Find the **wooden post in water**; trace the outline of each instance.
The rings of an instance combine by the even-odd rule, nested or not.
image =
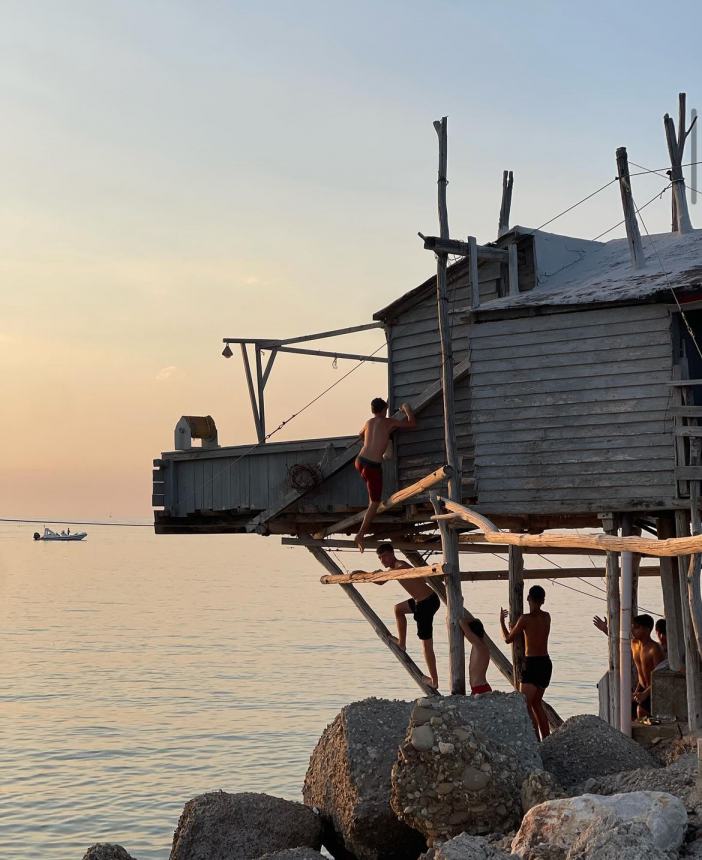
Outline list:
[[[674,561],[677,565],[680,590],[682,619],[685,648],[685,667],[688,713],[688,728],[691,733],[699,732],[702,727],[702,661],[695,640],[690,611],[688,596],[687,572],[690,560],[688,556],[680,556]],[[690,533],[690,522],[688,512],[684,510],[675,512],[676,532],[679,537],[687,537]]]
[[[523,551],[518,547],[509,547],[508,554],[509,609],[509,615],[510,627],[515,624],[524,611],[524,574]],[[512,644],[512,659],[515,689],[519,689],[525,649],[524,637],[522,633]]]
[[[447,253],[437,253],[437,312],[441,351],[441,374],[444,414],[444,430],[447,465],[453,469],[448,481],[448,493],[451,500],[461,503],[462,474],[457,449],[454,419],[455,413],[454,404],[453,355],[447,292]],[[450,687],[452,694],[465,694],[465,658],[463,634],[460,627],[463,605],[459,567],[458,541],[456,532],[445,524],[440,524],[444,559],[448,572],[446,576]],[[446,199],[447,173],[447,118],[443,117],[441,121],[433,122],[439,140],[438,207],[441,239],[450,239]]]
[[[426,682],[425,676],[406,652],[399,648],[392,635],[383,622],[359,593],[352,584],[342,584],[340,586],[370,624],[374,631],[403,666],[425,695],[436,695],[437,691]],[[330,574],[343,575],[341,568],[332,560],[324,549],[320,547],[308,546],[310,552]]]

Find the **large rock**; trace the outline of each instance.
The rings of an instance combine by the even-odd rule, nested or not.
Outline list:
[[[522,858],[547,857],[551,860],[582,860],[587,857],[600,857],[592,851],[604,852],[607,844],[606,833],[616,831],[618,845],[626,843],[627,832],[638,843],[649,841],[656,850],[662,852],[676,851],[681,844],[687,824],[687,812],[679,799],[663,792],[633,792],[611,796],[583,795],[572,798],[549,801],[533,808],[525,815],[520,828],[512,843],[512,851]]]
[[[598,819],[577,838],[566,854],[567,860],[671,860],[671,854],[677,856],[677,852],[664,852],[656,846],[648,828],[644,823],[639,821],[619,822],[606,818]]]
[[[492,742],[472,723],[464,720],[455,702],[449,698],[421,699],[413,710],[406,738],[401,745],[397,762],[392,771],[392,807],[401,819],[423,833],[430,844],[455,837],[464,831],[472,835],[512,831],[521,819],[520,789],[522,772],[511,750]]]
[[[657,791],[669,793],[681,799],[690,812],[698,805],[697,788],[698,762],[696,753],[688,753],[667,766],[658,769],[644,768],[588,779],[569,791],[571,795],[588,793],[602,795],[609,795],[627,792],[642,791]]]
[[[520,792],[522,812],[525,814],[529,809],[546,801],[565,797],[566,793],[551,773],[543,770],[529,773],[521,785]]]
[[[391,772],[400,745],[405,735],[412,705],[406,702],[371,698],[345,706],[322,735],[311,757],[303,788],[304,803],[318,808],[325,824],[323,841],[335,857],[354,856],[361,860],[406,860],[417,857],[426,846],[422,836],[406,824],[400,822],[390,806]]]
[[[590,778],[643,767],[657,767],[656,761],[638,744],[594,715],[580,715],[568,719],[560,728],[544,739],[540,746],[544,769],[551,772],[564,787],[568,788]]]
[[[531,772],[543,769],[540,746],[527,710],[525,697],[519,692],[506,693],[495,691],[479,696],[462,696],[450,697],[450,701],[455,702],[461,716],[465,721],[474,723],[490,740],[510,750],[525,776]]]
[[[252,860],[268,853],[290,848],[305,847],[316,849],[321,848],[321,822],[311,809],[301,804],[264,794],[248,793],[229,794],[222,791],[197,796],[186,804],[174,835],[170,860]]]
[[[109,843],[96,843],[88,848],[82,860],[136,860],[123,847],[117,844]]]
[[[509,860],[509,855],[482,837],[464,833],[429,850],[420,860]]]

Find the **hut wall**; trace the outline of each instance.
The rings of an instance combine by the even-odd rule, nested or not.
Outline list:
[[[394,408],[417,397],[429,386],[440,379],[440,350],[435,292],[430,290],[415,303],[399,312],[389,325],[389,370],[391,401]],[[418,428],[414,431],[395,435],[398,487],[409,485],[445,462],[445,455],[442,399],[440,395],[418,414]],[[467,266],[459,264],[450,269],[448,281],[449,313],[455,365],[468,358],[468,324],[464,321],[466,307],[471,303]],[[467,374],[455,384],[455,415],[459,455],[462,459],[465,496],[470,498],[473,475],[473,444],[470,427],[470,385]],[[481,303],[496,298],[500,276],[500,267],[497,263],[480,266]]]
[[[675,496],[673,427],[670,415],[672,366],[671,319],[667,307],[650,304],[614,308],[581,310],[530,317],[483,321],[470,327],[470,393],[478,502],[482,510],[498,513],[546,513],[649,509],[671,507]]]

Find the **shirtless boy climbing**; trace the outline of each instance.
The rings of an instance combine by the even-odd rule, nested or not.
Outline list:
[[[395,642],[402,650],[406,650],[407,626],[406,616],[412,614],[417,626],[417,636],[422,642],[425,660],[429,674],[426,679],[431,686],[438,690],[438,679],[436,659],[433,647],[433,618],[440,606],[440,600],[424,581],[419,579],[399,580],[399,584],[411,595],[409,599],[394,606],[398,635]],[[376,550],[383,568],[393,570],[410,568],[410,565],[396,558],[391,543],[381,543]],[[383,585],[386,583],[380,582],[376,585]]]
[[[487,680],[486,675],[490,659],[490,654],[487,644],[484,640],[485,632],[482,622],[475,618],[470,621],[464,620],[458,621],[461,629],[471,645],[471,649],[469,661],[469,680],[472,695],[479,695],[493,691]]]
[[[638,677],[638,682],[632,698],[636,706],[637,717],[641,719],[651,714],[651,677],[653,670],[665,659],[665,655],[660,644],[653,640],[651,636],[654,626],[653,618],[646,613],[633,618],[631,625],[631,650]]]
[[[416,425],[416,419],[409,404],[402,404],[401,409],[407,418],[400,420],[387,417],[388,404],[381,398],[374,398],[371,403],[372,417],[365,423],[359,434],[363,441],[363,446],[355,462],[355,467],[367,485],[369,502],[362,524],[355,538],[355,542],[360,552],[364,552],[364,538],[376,513],[382,498],[382,461],[392,433],[395,429],[413,429]]]
[[[547,716],[542,703],[543,695],[551,680],[552,665],[548,652],[548,642],[551,620],[550,614],[542,610],[546,592],[541,586],[535,585],[530,588],[527,598],[530,613],[521,615],[509,632],[506,625],[508,610],[500,609],[500,620],[504,641],[510,645],[521,633],[525,637],[525,656],[521,678],[520,690],[526,697],[528,710],[537,735],[542,741],[550,732]]]

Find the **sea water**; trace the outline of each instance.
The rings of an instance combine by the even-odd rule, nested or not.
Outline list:
[[[80,860],[88,846],[101,840],[120,843],[139,860],[168,859],[173,832],[186,800],[206,791],[261,791],[299,801],[308,759],[321,732],[345,703],[371,696],[412,699],[419,691],[339,587],[318,583],[323,570],[305,549],[282,547],[278,538],[253,536],[155,536],[149,528],[89,527],[84,543],[44,543],[31,540],[37,525],[0,525],[0,856],[13,860]],[[553,682],[546,697],[563,717],[597,710],[596,683],[606,669],[606,638],[591,626],[592,615],[605,613],[601,581],[564,580],[569,588],[543,581],[552,622]],[[507,583],[464,583],[465,605],[484,620],[488,634],[499,640],[498,610],[507,602]],[[360,586],[378,613],[391,625],[393,604],[407,596],[398,583]],[[658,579],[641,579],[640,605],[660,613],[661,601]],[[446,633],[438,615],[434,638],[442,683],[447,680]],[[376,569],[376,557],[340,553],[344,566]],[[480,560],[465,555],[461,565],[504,567],[503,559]],[[558,565],[589,566],[589,557],[556,556]],[[410,619],[409,651],[419,663],[421,655]],[[496,689],[508,689],[492,667],[488,678]],[[537,557],[530,566],[554,567]]]

